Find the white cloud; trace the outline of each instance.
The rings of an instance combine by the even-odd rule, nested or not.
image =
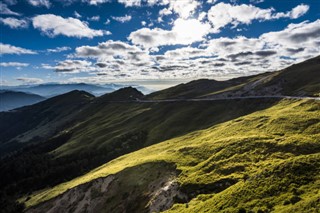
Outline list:
[[[165,8],[161,10],[160,9],[159,14],[161,16],[165,16],[173,14],[172,13],[172,11],[170,9],[166,8]]]
[[[88,20],[93,21],[99,21],[100,20],[100,16],[93,16],[89,18],[88,19]]]
[[[220,32],[220,29],[224,27],[229,24],[235,27],[240,24],[244,24],[248,25],[252,23],[252,21],[257,20],[263,21],[268,20],[283,18],[290,18],[295,19],[305,14],[309,10],[309,6],[305,5],[299,5],[288,12],[285,13],[281,12],[277,14],[273,8],[264,9],[251,5],[242,4],[240,5],[234,5],[228,4],[221,2],[211,7],[211,8],[208,12],[208,19],[213,26],[213,32]]]
[[[17,55],[24,54],[38,54],[35,51],[19,47],[14,46],[7,44],[0,43],[0,51],[1,49],[0,53],[3,54],[19,54]]]
[[[141,21],[141,25],[144,26],[147,24],[146,21]]]
[[[30,65],[27,63],[13,62],[2,62],[1,61],[0,66],[5,67],[26,67]]]
[[[111,2],[111,0],[82,0],[85,2],[89,3],[91,5],[96,5],[104,3]]]
[[[256,38],[249,38],[242,36],[231,38],[222,37],[222,38],[205,39],[210,31],[210,24],[204,23],[199,20],[178,18],[174,23],[171,31],[157,28],[152,29],[144,28],[131,33],[128,38],[132,44],[121,41],[107,41],[94,46],[83,46],[76,48],[75,53],[68,56],[73,59],[83,59],[91,61],[79,62],[83,60],[68,60],[60,62],[54,66],[46,65],[42,67],[53,69],[59,72],[89,72],[97,76],[92,77],[98,81],[102,79],[157,79],[216,78],[235,77],[256,74],[268,71],[275,71],[319,54],[320,50],[320,20],[312,22],[304,22],[297,24],[291,24],[281,31],[265,33]],[[188,45],[198,41],[203,43],[197,47],[187,46],[164,52],[159,52],[158,46],[173,45],[179,44]],[[270,17],[280,13],[272,11]],[[238,18],[237,20],[250,22],[250,20]],[[288,12],[284,15],[289,18]]]
[[[218,1],[216,0],[207,0],[207,3],[212,4],[214,4]]]
[[[0,3],[0,14],[6,15],[10,15],[19,16],[22,14],[13,11],[9,9],[7,5],[1,2]]]
[[[126,16],[118,16],[120,17],[111,16],[112,19],[122,23],[129,22],[132,18],[132,16],[128,15],[124,15]]]
[[[74,11],[74,16],[79,19],[79,18],[83,17],[76,11]]]
[[[309,6],[307,5],[301,4],[294,8],[289,13],[290,18],[295,19],[296,19],[302,16],[308,12],[309,8]]]
[[[141,0],[118,0],[118,2],[124,4],[126,8],[127,7],[131,7],[136,6],[136,7],[141,6]]]
[[[198,1],[194,0],[162,0],[158,2],[158,4],[163,5],[168,5],[168,8],[164,8],[158,12],[160,17],[170,15],[173,13],[174,13],[178,14],[180,18],[186,19],[188,18],[195,13],[196,9],[200,6],[200,3]]]
[[[306,21],[301,23],[295,24],[289,24],[287,28],[281,31],[277,32],[272,32],[266,33],[261,36],[261,38],[275,45],[277,44],[283,46],[292,47],[296,46],[301,47],[305,47],[306,43],[314,41],[320,41],[320,19],[310,23]]]
[[[131,45],[121,41],[114,41],[110,40],[105,42],[101,43],[100,42],[98,46],[83,46],[76,48],[76,56],[81,57],[102,58],[108,58],[108,59],[117,57],[121,56],[122,58],[130,52],[139,52],[142,50],[139,48]]]
[[[31,6],[39,7],[43,6],[47,8],[50,8],[51,4],[49,0],[27,0],[29,4],[33,5]]]
[[[47,52],[52,53],[56,53],[66,51],[71,50],[71,48],[66,46],[62,46],[64,47],[59,47],[52,49],[47,49]]]
[[[28,28],[29,24],[29,22],[28,21],[24,19],[20,19],[12,18],[8,17],[10,18],[0,18],[0,22],[3,24],[8,26],[13,29],[26,28]]]
[[[42,64],[42,68],[47,69],[51,69],[56,71],[57,72],[69,72],[76,73],[84,71],[85,72],[92,70],[92,63],[88,61],[84,60],[66,60],[60,62],[56,65],[55,66],[51,66],[46,64]]]
[[[194,42],[203,40],[204,36],[208,34],[210,29],[210,25],[205,23],[201,23],[201,22],[195,19],[184,20],[179,18],[174,22],[172,30],[165,30],[158,28],[151,29],[147,28],[143,28],[133,32],[129,35],[128,39],[132,41],[133,44],[139,45],[148,48],[161,46],[166,45],[186,44],[190,44]]]
[[[92,38],[98,36],[102,36],[107,32],[105,32],[101,30],[96,30],[89,28],[88,24],[77,19],[69,17],[70,18],[65,18],[51,14],[47,14],[43,15],[40,15],[36,16],[32,19],[34,28],[38,29],[44,33],[44,34],[49,36],[52,37],[59,35],[64,35],[68,37],[72,37],[83,38],[83,37]]]
[[[25,84],[39,84],[43,82],[43,80],[39,78],[34,78],[24,77],[20,77],[15,79],[22,82]]]
[[[109,25],[111,21],[109,20],[111,19],[107,19],[104,24],[107,25]]]

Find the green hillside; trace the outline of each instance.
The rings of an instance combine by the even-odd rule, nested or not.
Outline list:
[[[281,100],[281,95],[306,96],[316,96],[319,92],[319,57],[277,72],[240,78],[222,82],[211,80],[199,80],[177,86],[145,96],[131,86],[100,97],[95,97],[86,92],[76,91],[48,99],[37,104],[12,111],[0,113],[0,154],[4,154],[0,159],[0,194],[1,212],[13,212],[24,207],[15,202],[18,198],[29,207],[36,206],[31,212],[59,212],[67,210],[72,212],[79,208],[88,208],[86,212],[100,212],[102,208],[107,212],[157,212],[165,210],[179,212],[245,212],[295,211],[292,209],[316,211],[318,207],[315,201],[319,197],[316,190],[319,184],[318,168],[320,111],[319,100],[297,100],[293,99]],[[232,99],[228,97],[267,96],[253,99]],[[178,101],[150,101],[153,99],[181,99]],[[200,100],[207,97],[219,100]],[[199,99],[194,102],[188,99]]]
[[[169,184],[177,181],[178,187],[170,193],[176,194],[173,198],[175,205],[166,207],[169,212],[244,212],[250,210],[254,212],[315,212],[319,211],[320,157],[320,107],[319,102],[310,100],[293,101],[289,100],[284,100],[269,108],[262,110],[201,130],[168,140],[120,157],[92,171],[85,175],[55,187],[34,194],[30,197],[20,199],[29,207],[34,206],[44,201],[51,199],[68,190],[101,177],[107,177],[112,174],[116,175],[126,171],[131,171],[125,176],[121,177],[117,192],[108,201],[107,205],[116,205],[120,199],[127,200],[126,196],[117,197],[117,194],[124,195],[130,192],[130,199],[148,199],[148,203],[143,206],[136,206],[132,212],[143,212],[151,206],[155,207],[157,197],[152,196],[155,191],[161,191],[161,187],[170,187],[176,184]],[[146,186],[155,181],[152,175],[155,171],[146,165],[152,164],[159,172],[172,171],[172,163],[176,166],[176,176],[173,172],[170,179],[161,186],[155,186],[154,191]],[[145,174],[143,181],[132,181],[142,173]],[[39,206],[38,210],[53,204],[49,202]],[[164,162],[163,166],[156,165],[160,162]],[[95,197],[91,197],[93,203]]]

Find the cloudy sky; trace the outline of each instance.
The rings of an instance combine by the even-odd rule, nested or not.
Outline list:
[[[1,85],[34,84],[53,82],[75,82],[96,83],[119,82],[137,82],[142,84],[169,85],[179,82],[202,78],[224,79],[270,71],[274,71],[320,54],[320,0],[224,0],[153,0],[2,0],[0,4],[1,50]]]

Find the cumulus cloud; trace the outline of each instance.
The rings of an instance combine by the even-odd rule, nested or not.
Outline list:
[[[309,6],[303,4],[299,5],[288,12],[285,13],[281,12],[277,14],[273,8],[262,9],[256,6],[243,4],[239,5],[233,5],[221,2],[211,7],[211,8],[208,12],[208,19],[213,26],[213,32],[220,32],[220,29],[224,27],[230,23],[234,28],[240,24],[244,24],[248,25],[252,23],[252,21],[257,20],[262,21],[283,18],[290,18],[294,19],[298,18],[303,15],[309,10]]]
[[[19,16],[22,14],[13,11],[9,9],[7,5],[1,2],[0,3],[0,14],[6,15],[10,15]]]
[[[0,54],[19,54],[17,55],[24,54],[38,54],[35,51],[19,47],[13,46],[14,45],[0,43]]]
[[[290,17],[290,18],[295,19],[296,19],[302,16],[308,12],[309,8],[309,6],[307,5],[301,4],[294,8],[288,13]]]
[[[5,67],[26,67],[30,65],[28,63],[14,62],[2,62],[1,61],[0,66]]]
[[[42,68],[47,69],[51,69],[56,71],[57,72],[69,72],[76,73],[84,71],[88,71],[92,70],[92,63],[88,61],[82,60],[66,60],[59,62],[57,65],[53,66],[51,66],[47,64],[42,64]]]
[[[28,28],[29,24],[29,22],[27,20],[23,19],[19,19],[8,17],[10,18],[0,18],[0,22],[5,25],[9,26],[10,28],[15,29]]]
[[[186,44],[190,44],[194,42],[203,40],[204,36],[208,34],[210,30],[210,25],[206,23],[202,23],[198,20],[194,19],[190,19],[186,20],[179,18],[174,22],[172,30],[165,30],[158,28],[151,29],[147,28],[143,28],[133,32],[129,35],[128,39],[132,41],[132,43],[138,45],[142,46],[146,48],[156,47],[166,45]]]
[[[118,17],[112,16],[110,17],[114,20],[122,23],[128,22],[133,18],[129,15],[124,15],[126,16],[120,16]]]
[[[317,20],[311,23],[307,21],[301,23],[295,24],[289,24],[287,28],[282,31],[276,32],[271,32],[263,34],[261,37],[265,40],[269,42],[275,44],[273,43],[281,44],[287,46],[294,46],[309,42],[309,41],[320,40],[320,19]]]
[[[76,56],[83,57],[90,57],[94,58],[101,57],[116,57],[124,54],[130,51],[132,52],[139,51],[140,49],[136,47],[121,41],[114,41],[110,40],[102,43],[100,43],[96,46],[83,46],[76,48]]]
[[[91,5],[96,5],[104,3],[111,2],[111,0],[82,0],[85,2],[89,3]]]
[[[34,28],[38,29],[46,35],[52,37],[59,35],[63,35],[69,37],[74,37],[81,38],[85,37],[88,38],[92,38],[98,36],[102,36],[107,33],[101,30],[96,30],[89,28],[88,24],[77,19],[73,18],[63,18],[63,17],[51,14],[44,14],[46,15],[41,15],[35,16],[32,20]]]
[[[23,77],[18,77],[20,78],[16,78],[16,80],[20,81],[24,84],[39,84],[43,82],[43,80],[39,78],[35,78]]]
[[[47,52],[52,53],[57,53],[65,51],[71,50],[71,48],[66,46],[62,46],[64,47],[59,47],[52,49],[47,49]]]
[[[38,7],[43,7],[41,6],[48,8],[50,8],[51,4],[49,0],[27,0],[28,3],[33,6]]]
[[[127,7],[131,7],[136,6],[136,7],[141,6],[141,0],[128,0],[130,1],[126,0],[118,0],[118,2],[124,4],[126,8]]]
[[[200,5],[200,4],[198,1],[194,0],[182,0],[184,1],[178,0],[172,0],[170,1],[169,2],[169,6],[167,10],[168,11],[164,11],[160,12],[160,15],[168,15],[170,14],[169,11],[176,13],[180,16],[179,17],[186,19],[187,18],[194,14],[196,10]],[[169,1],[163,1],[162,3],[164,4]]]
[[[99,21],[100,20],[100,16],[93,16],[87,19],[90,21]]]

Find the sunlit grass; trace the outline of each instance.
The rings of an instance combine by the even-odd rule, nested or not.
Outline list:
[[[197,131],[153,145],[135,152],[122,156],[95,169],[85,175],[47,190],[33,194],[25,203],[29,207],[53,198],[69,189],[97,178],[117,173],[127,168],[150,162],[166,161],[174,163],[181,172],[177,179],[181,185],[196,184],[209,184],[221,179],[229,178],[237,180],[237,183],[217,194],[198,195],[187,204],[175,204],[169,212],[235,212],[242,208],[249,210],[258,211],[273,210],[279,212],[295,212],[305,210],[312,212],[320,205],[316,203],[319,198],[320,165],[320,106],[318,101],[301,101],[283,100],[274,106],[206,129]],[[300,198],[299,202],[295,201],[294,195]],[[25,198],[20,199],[23,203]]]

